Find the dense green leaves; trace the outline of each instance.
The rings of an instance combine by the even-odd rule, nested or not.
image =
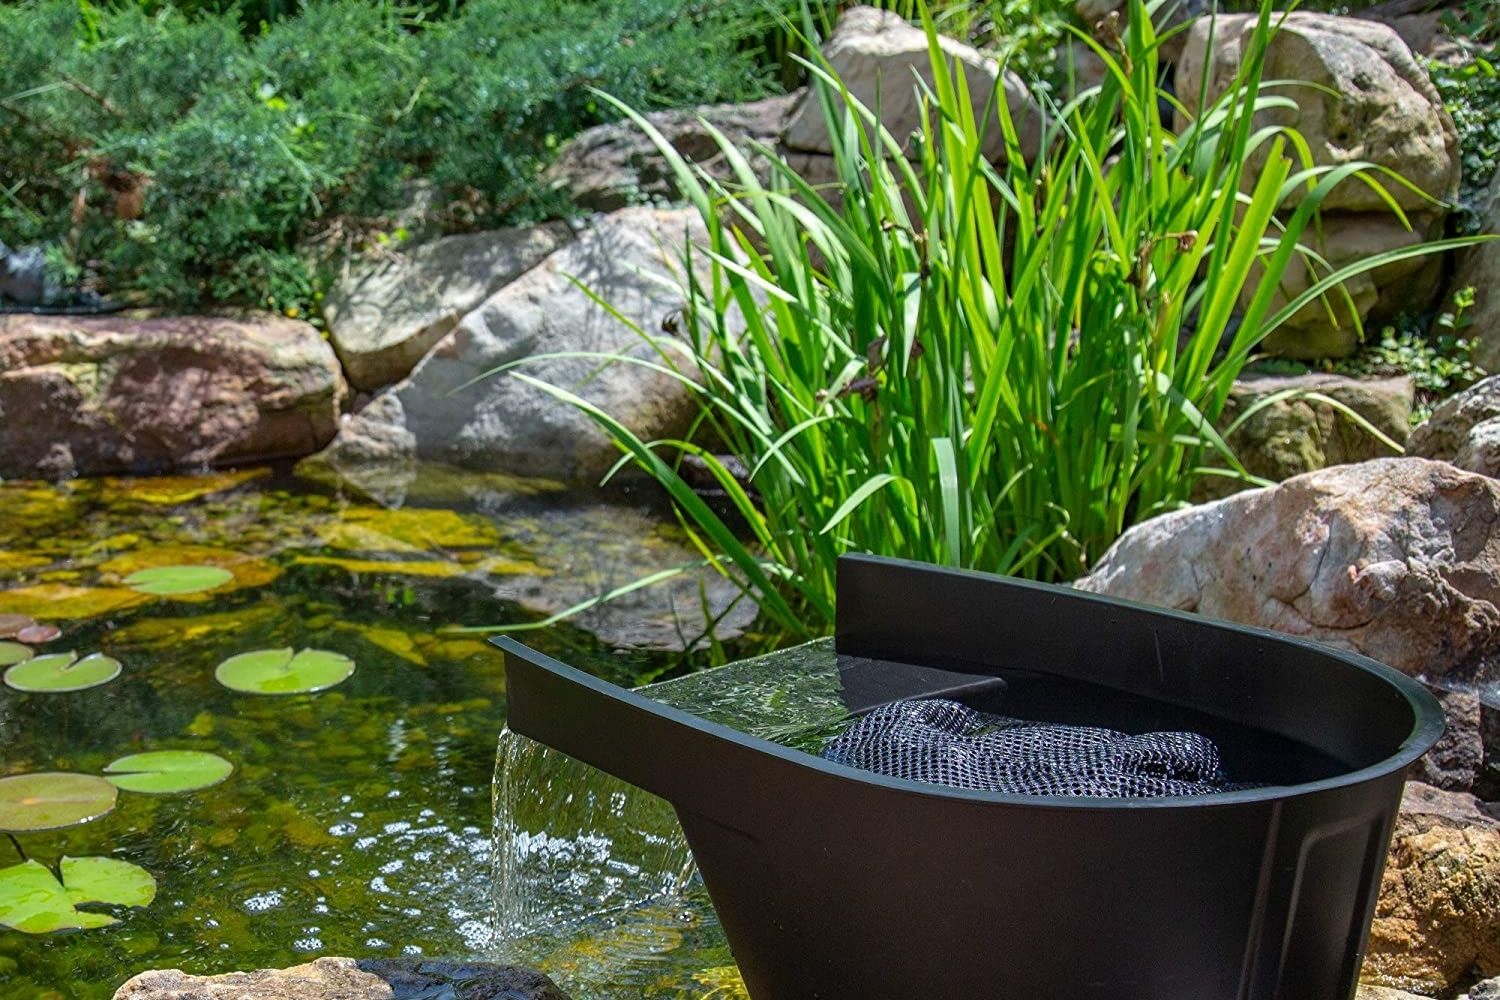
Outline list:
[[[356,670],[354,661],[341,654],[323,650],[307,649],[296,652],[289,648],[254,651],[230,657],[216,668],[215,677],[224,686],[243,693],[264,694],[290,694],[315,692],[335,686],[349,677]]]
[[[121,664],[113,658],[97,653],[79,659],[73,651],[33,657],[17,663],[7,669],[4,675],[4,683],[15,690],[38,693],[61,693],[79,691],[104,684],[116,678],[121,673]]]
[[[96,776],[67,772],[44,772],[0,778],[0,832],[29,832],[64,828],[93,820],[111,811],[116,803],[117,789],[107,781]]]
[[[415,176],[435,183],[452,212],[433,222],[461,228],[499,219],[525,220],[554,207],[558,197],[538,181],[560,141],[603,117],[588,86],[606,87],[645,107],[757,96],[765,89],[748,42],[765,29],[761,1],[551,0],[543,17],[532,0],[471,0],[446,21],[426,22],[406,5],[343,0],[295,5],[297,13],[246,33],[233,14],[202,10],[187,18],[171,4],[81,4],[74,0],[25,0],[0,5],[0,228],[8,245],[55,241],[61,267],[97,260],[108,291],[134,293],[156,305],[228,301],[305,313],[316,308],[325,253],[397,228],[392,214],[408,200]]]
[[[163,596],[196,593],[213,589],[234,579],[233,573],[220,567],[203,565],[175,565],[144,569],[131,574],[124,579],[125,585],[142,593]]]
[[[147,906],[156,894],[156,879],[143,869],[122,860],[100,857],[70,858],[64,856],[59,865],[62,882],[48,868],[32,860],[0,870],[0,924],[27,933],[38,934],[67,929],[85,929],[107,926],[117,921],[107,914],[78,910],[79,905]]]
[[[157,751],[128,755],[112,762],[104,768],[108,781],[121,790],[146,793],[161,794],[196,790],[220,783],[232,773],[233,765],[216,754],[200,751]]]

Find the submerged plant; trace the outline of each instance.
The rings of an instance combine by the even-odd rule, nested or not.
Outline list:
[[[1405,219],[1369,165],[1317,166],[1295,129],[1265,123],[1267,111],[1296,106],[1260,78],[1273,17],[1266,1],[1234,82],[1178,133],[1164,119],[1157,36],[1143,0],[1131,0],[1126,32],[1113,49],[1081,35],[1106,65],[1103,85],[1043,114],[1041,154],[1028,161],[1003,93],[976,116],[965,74],[952,71],[926,14],[934,83],[915,82],[928,114],[910,152],[822,66],[808,64],[833,139],[836,193],[816,189],[767,149],[771,178],[764,183],[730,140],[717,137],[738,183],[724,184],[687,164],[643,117],[632,117],[656,142],[710,231],[706,247],[688,249],[683,269],[689,302],[681,326],[694,366],[682,373],[665,353],[649,364],[680,377],[700,402],[695,440],[720,442],[729,462],[692,440],[646,441],[567,389],[510,372],[581,409],[609,433],[624,454],[668,490],[684,523],[713,566],[755,597],[771,620],[793,634],[817,633],[832,622],[835,564],[840,553],[863,551],[1051,580],[1074,579],[1131,524],[1187,503],[1196,479],[1207,474],[1249,478],[1215,427],[1236,376],[1261,341],[1307,303],[1342,292],[1342,280],[1394,261],[1455,244],[1439,243],[1393,251],[1333,271],[1300,241],[1330,189],[1364,182]],[[729,518],[706,503],[678,473],[684,455],[706,466],[734,511]],[[1286,305],[1275,305],[1283,274],[1312,264],[1318,279]],[[985,134],[999,129],[1007,153],[1002,166],[985,158]]]

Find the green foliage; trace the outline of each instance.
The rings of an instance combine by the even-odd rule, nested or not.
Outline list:
[[[1412,418],[1415,424],[1427,418],[1437,402],[1477,382],[1488,374],[1471,359],[1476,343],[1464,335],[1471,321],[1464,313],[1475,304],[1474,288],[1461,288],[1453,294],[1450,308],[1438,315],[1430,330],[1420,319],[1385,327],[1378,344],[1369,344],[1352,358],[1327,365],[1329,370],[1356,376],[1405,375],[1411,379],[1417,396]]]
[[[1482,10],[1471,5],[1459,14],[1448,19],[1448,27],[1465,53],[1463,61],[1427,60],[1427,67],[1459,131],[1463,165],[1461,204],[1472,205],[1500,166],[1500,69],[1500,11],[1487,3]],[[1476,219],[1467,222],[1469,228],[1477,228]]]
[[[1255,112],[1291,103],[1261,89],[1260,71],[1269,30],[1269,1],[1234,84],[1179,135],[1161,117],[1156,33],[1135,0],[1122,53],[1096,48],[1110,70],[1103,87],[1046,117],[1043,153],[1027,165],[1003,100],[991,121],[976,121],[963,75],[950,72],[928,21],[936,84],[915,165],[825,71],[815,69],[836,149],[840,201],[831,203],[782,163],[765,186],[726,141],[723,154],[739,167],[739,185],[725,187],[675,161],[712,237],[684,263],[691,295],[683,326],[696,363],[702,439],[720,442],[750,474],[742,484],[727,465],[689,441],[646,442],[562,388],[545,387],[593,416],[632,460],[664,486],[716,565],[789,632],[819,631],[831,623],[835,562],[841,552],[864,551],[1054,580],[1080,575],[1131,524],[1187,503],[1197,477],[1208,473],[1247,477],[1214,428],[1237,374],[1262,339],[1301,307],[1355,274],[1431,248],[1395,251],[1324,276],[1282,309],[1271,306],[1281,275],[1307,252],[1298,241],[1327,191],[1363,172],[1363,167],[1316,168],[1294,131],[1258,126]],[[704,461],[751,535],[748,545],[680,479],[671,462],[683,453]],[[983,154],[985,129],[1000,129],[1009,152],[1005,167],[992,169]],[[1230,324],[1252,279],[1258,282],[1237,328]],[[708,279],[692,278],[695,255],[712,270]],[[1256,153],[1265,164],[1256,177],[1245,166]]]
[[[7,65],[0,97],[0,238],[13,245],[49,241],[108,291],[159,304],[240,303],[307,313],[315,309],[330,254],[384,227],[413,177],[429,177],[446,195],[460,226],[526,220],[559,209],[535,181],[560,141],[606,116],[587,88],[606,87],[643,108],[759,96],[767,85],[745,40],[759,36],[766,19],[758,0],[627,0],[551,0],[543,13],[532,0],[472,0],[452,17],[430,23],[398,4],[331,0],[300,5],[295,16],[275,18],[247,37],[231,4],[197,4],[193,17],[166,3],[99,6],[77,0],[29,0],[0,8],[0,49]]]

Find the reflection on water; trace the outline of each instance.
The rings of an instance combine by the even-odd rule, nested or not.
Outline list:
[[[537,619],[602,589],[695,557],[649,510],[515,489],[513,485],[433,470],[430,490],[419,481],[402,509],[390,509],[261,472],[140,480],[86,480],[58,486],[0,482],[0,608],[56,622],[65,632],[49,649],[105,652],[124,663],[122,677],[103,687],[68,695],[28,695],[0,689],[0,775],[52,769],[92,772],[125,753],[165,749],[209,750],[234,762],[237,771],[222,785],[179,796],[122,795],[115,813],[73,830],[20,837],[34,857],[105,855],[131,860],[157,876],[160,894],[147,909],[122,911],[114,927],[42,938],[0,928],[0,996],[8,1000],[106,1000],[131,973],[172,966],[199,973],[290,965],[317,955],[493,957],[500,948],[493,935],[491,778],[505,707],[501,658],[477,637],[447,627]],[[542,649],[625,684],[680,668],[704,618],[730,608],[734,595],[688,578],[633,603],[526,636]],[[703,997],[730,961],[702,903],[658,911],[629,924],[605,920],[588,946],[546,956],[565,984],[573,970],[596,970],[646,955],[653,971],[635,997]],[[260,697],[233,693],[213,681],[213,667],[235,652],[284,646],[326,648],[354,658],[359,670],[338,688],[313,696]],[[143,597],[121,585],[135,568],[176,562],[222,565],[235,579],[216,592],[177,599]],[[737,608],[728,614],[731,636],[749,617]],[[14,850],[0,838],[0,868],[13,863]]]

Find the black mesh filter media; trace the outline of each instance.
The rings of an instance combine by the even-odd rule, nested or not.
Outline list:
[[[1215,743],[1192,732],[1158,732],[1132,736],[1109,729],[1034,722],[980,712],[948,699],[898,701],[869,712],[829,743],[822,754],[826,759],[883,775],[967,789],[1019,794],[1132,798],[1199,795],[1245,787],[1228,782]]]

